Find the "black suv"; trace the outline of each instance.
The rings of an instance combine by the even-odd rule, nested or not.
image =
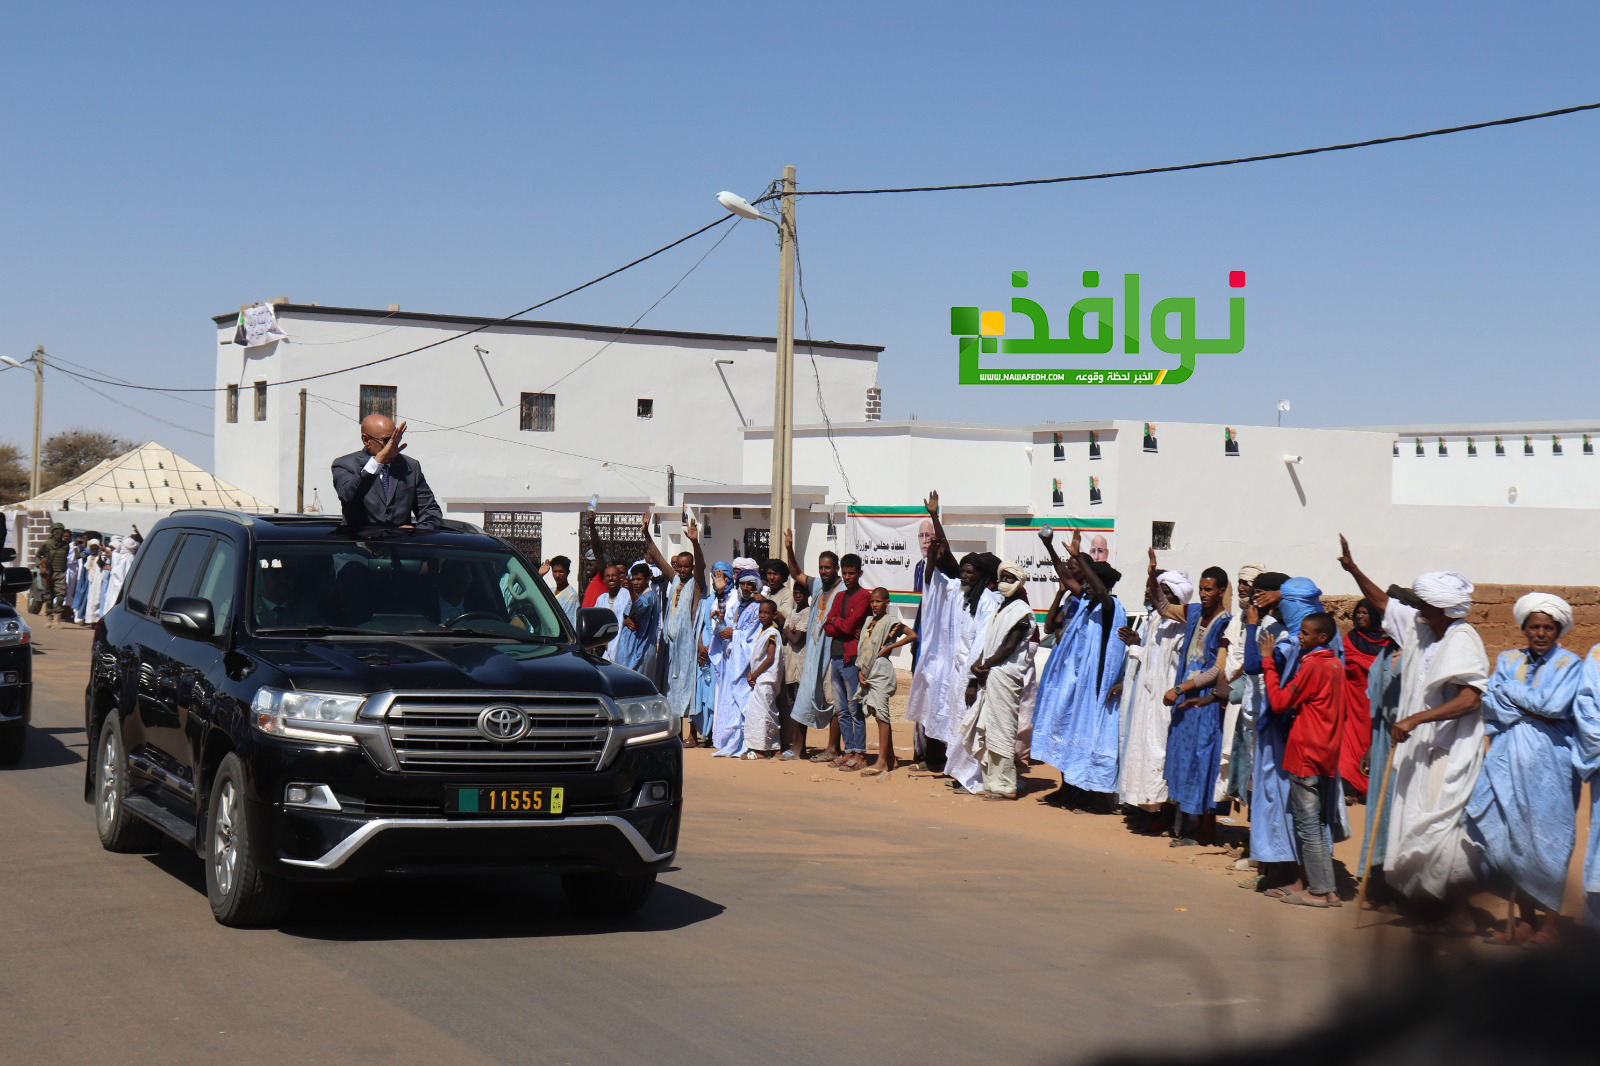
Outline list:
[[[0,566],[0,766],[20,762],[24,752],[27,730],[31,714],[32,660],[31,629],[14,606],[14,593],[28,588],[32,582],[32,572],[28,568]],[[0,565],[14,559],[14,549],[0,548]]]
[[[585,913],[622,914],[641,907],[675,852],[681,809],[682,751],[676,720],[648,679],[596,655],[617,631],[611,611],[580,610],[575,631],[534,568],[505,543],[463,523],[447,522],[441,531],[362,540],[326,517],[185,509],[159,521],[142,544],[121,598],[95,627],[85,724],[93,745],[85,783],[103,845],[113,851],[149,850],[163,832],[201,854],[213,914],[226,925],[271,924],[281,916],[293,883],[386,874],[534,870],[560,874],[571,905]]]

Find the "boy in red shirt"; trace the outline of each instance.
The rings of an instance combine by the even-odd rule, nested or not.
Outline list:
[[[1318,611],[1303,618],[1298,636],[1301,652],[1286,683],[1280,681],[1269,638],[1263,637],[1262,659],[1268,703],[1273,714],[1294,713],[1281,768],[1291,779],[1291,812],[1301,855],[1302,879],[1284,890],[1283,903],[1322,908],[1341,906],[1335,890],[1331,843],[1323,816],[1326,790],[1338,788],[1340,733],[1346,687],[1344,667],[1328,646],[1338,631],[1330,614]]]

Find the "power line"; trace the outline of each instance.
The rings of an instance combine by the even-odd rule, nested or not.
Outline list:
[[[647,261],[709,230],[727,222],[735,216],[725,215],[697,229],[630,262],[554,296],[513,313],[441,339],[398,353],[339,369],[268,383],[266,387],[271,388],[317,380],[374,366],[428,350],[512,321],[533,311],[577,293]],[[134,384],[96,377],[90,379],[103,384],[154,392],[171,393],[218,393],[226,391],[226,386],[220,388],[180,387],[162,387]]]
[[[215,438],[213,433],[183,425],[143,410],[100,391],[80,378],[81,376],[56,364],[51,363],[55,370],[64,375],[76,385],[84,388],[105,400],[134,413],[179,430],[208,438]]]
[[[852,503],[857,503],[834,436],[832,423],[826,409],[819,369],[812,344],[809,322],[809,306],[803,280],[803,268],[796,226],[793,235],[796,265],[796,279],[803,310],[803,333],[814,376],[818,406],[822,417],[828,442],[832,451],[836,467],[843,481],[846,494]]]
[[[48,361],[51,365],[55,365],[64,373],[70,373],[58,364],[64,363],[87,373],[101,375],[120,385],[133,385],[134,383],[127,381],[98,368],[87,366],[64,357],[52,351],[47,353],[49,357]],[[167,398],[210,412],[212,409],[210,405],[181,396],[170,394]]]
[[[1202,169],[1290,158],[1404,142],[1544,119],[1600,109],[1600,102],[1530,114],[1426,131],[1325,146],[1226,159],[1139,169],[1034,179],[944,185],[886,188],[800,191],[799,196],[844,196],[969,190],[1028,186],[1099,180]],[[770,193],[753,202],[758,204],[778,194]]]
[[[678,288],[727,238],[737,227],[739,219],[735,219],[734,226],[729,228],[712,246],[659,297],[623,329],[612,336],[592,354],[539,391],[547,393],[562,381],[587,365],[628,334],[652,311]],[[420,431],[419,432],[443,432],[468,427],[508,413],[520,405],[514,404],[502,409],[460,425]]]

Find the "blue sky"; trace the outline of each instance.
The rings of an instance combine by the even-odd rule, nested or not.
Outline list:
[[[0,76],[8,103],[0,178],[0,353],[19,359],[40,342],[56,355],[151,385],[210,385],[213,315],[258,298],[491,315],[506,314],[607,270],[718,216],[718,189],[754,196],[790,162],[810,189],[1006,180],[1197,161],[1396,134],[1600,100],[1600,8],[1590,3],[1517,4],[817,4],[769,10],[698,4],[396,3],[33,5],[10,12]],[[1597,112],[1429,141],[1235,168],[1028,189],[802,200],[798,224],[814,335],[881,344],[885,416],[1003,423],[1112,417],[1270,424],[1281,396],[1300,425],[1578,418],[1593,413],[1595,350]],[[958,387],[947,311],[954,303],[1006,309],[1011,269],[1031,272],[1030,295],[1063,318],[1085,269],[1142,274],[1145,296],[1196,295],[1202,333],[1222,328],[1228,270],[1246,270],[1249,331],[1243,354],[1202,358],[1192,381],[1176,387]],[[776,253],[768,226],[746,222],[644,323],[663,328],[770,334],[775,326]],[[722,230],[538,314],[552,319],[625,324],[656,299]],[[56,375],[47,389],[46,433],[84,424],[163,442],[205,463],[211,441],[109,403]],[[0,440],[28,444],[32,395],[25,372],[0,372]],[[209,430],[206,413],[159,395],[103,390],[155,416]]]

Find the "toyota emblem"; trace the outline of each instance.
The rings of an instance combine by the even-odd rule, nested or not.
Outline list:
[[[477,729],[483,736],[492,741],[507,744],[516,742],[526,735],[530,726],[529,720],[523,711],[515,706],[503,705],[494,705],[485,708],[477,717]]]

